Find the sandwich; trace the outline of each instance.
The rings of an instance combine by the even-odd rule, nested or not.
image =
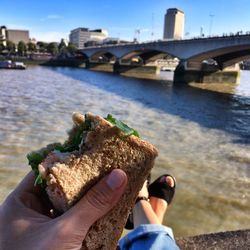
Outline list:
[[[96,222],[90,229],[82,245],[82,249],[98,249],[109,250],[116,249],[118,241],[121,235],[129,213],[133,206],[137,197],[138,193],[149,174],[154,164],[154,161],[158,154],[157,149],[151,144],[141,139],[137,131],[131,128],[119,120],[116,119],[110,114],[105,118],[89,113],[83,115],[79,113],[74,113],[72,117],[74,124],[65,143],[54,143],[37,151],[34,151],[27,155],[28,160],[36,176],[35,185],[40,185],[41,188],[45,190],[54,208],[58,212],[63,213],[69,209],[94,185],[103,177],[109,173],[115,168],[119,168],[126,172],[128,179],[128,183],[125,191],[120,200],[110,212]]]

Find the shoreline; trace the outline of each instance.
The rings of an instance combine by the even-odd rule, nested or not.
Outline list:
[[[176,242],[179,247],[183,250],[204,249],[211,249],[220,250],[228,249],[226,250],[232,249],[236,249],[245,250],[250,249],[250,229],[246,229],[244,230],[231,231],[221,232],[217,233],[205,234],[189,237],[180,237],[176,238]]]

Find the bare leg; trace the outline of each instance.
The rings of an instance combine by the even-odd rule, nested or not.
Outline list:
[[[164,216],[166,212],[168,206],[167,202],[163,199],[162,199],[155,197],[150,197],[150,203],[153,210],[158,218],[159,222],[162,223],[163,221]],[[174,187],[174,183],[175,185],[173,178],[169,176],[165,177],[163,177],[162,180],[163,182],[166,181],[170,187]]]
[[[133,209],[133,212],[134,226],[137,227],[142,224],[162,224],[164,216],[166,212],[168,206],[167,202],[163,199],[155,197],[150,197],[150,201],[142,200],[136,203]],[[146,180],[142,188],[139,193],[138,197],[148,197],[147,182]],[[172,177],[168,176],[166,177],[162,177],[162,182],[166,181],[167,182],[169,186],[174,187],[175,183]]]
[[[133,212],[134,226],[137,227],[142,224],[161,224],[161,223],[158,218],[151,206],[150,202],[145,200],[140,200],[140,201],[136,203],[133,209]],[[143,187],[139,193],[138,197],[148,197],[147,182],[146,180],[143,186]]]
[[[157,216],[153,210],[149,202],[144,200],[142,200],[137,203],[136,204],[133,209],[133,213],[134,225],[135,228],[142,224],[161,224]]]

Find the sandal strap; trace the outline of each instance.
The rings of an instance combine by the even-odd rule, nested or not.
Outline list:
[[[142,197],[138,197],[136,200],[135,204],[142,200],[148,201],[149,203],[149,198],[144,196],[140,196]]]

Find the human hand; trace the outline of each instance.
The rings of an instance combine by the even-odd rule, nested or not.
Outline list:
[[[12,193],[7,198],[4,203],[0,206],[0,249],[3,250],[58,250],[69,250],[81,249],[81,245],[90,227],[100,218],[113,208],[119,200],[125,189],[127,182],[126,174],[121,170],[115,169],[109,175],[105,177],[92,188],[87,193],[78,203],[62,215],[56,218],[49,217],[49,206],[41,197],[40,189],[34,186],[34,176],[32,172],[29,173]]]

